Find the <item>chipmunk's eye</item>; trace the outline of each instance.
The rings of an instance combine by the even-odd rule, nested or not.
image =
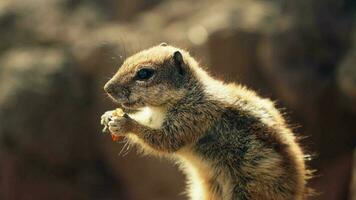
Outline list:
[[[144,69],[140,69],[137,73],[136,76],[138,80],[146,80],[152,77],[154,73],[154,70],[152,69],[142,68]]]

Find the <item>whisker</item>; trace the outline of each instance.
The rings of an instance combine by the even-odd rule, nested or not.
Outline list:
[[[122,154],[125,150],[126,146],[128,145],[128,141],[126,139],[126,142],[120,151],[118,155],[121,156],[119,155],[123,155]]]
[[[125,153],[121,156],[124,157],[127,155],[129,154],[127,153],[129,153],[131,149],[130,150],[131,145],[128,141],[129,145],[127,147]]]
[[[125,137],[122,141],[118,142],[122,144],[124,143],[124,144],[119,154],[117,155],[121,155],[123,156],[127,155],[128,151],[130,150],[131,144],[128,139],[128,138]]]

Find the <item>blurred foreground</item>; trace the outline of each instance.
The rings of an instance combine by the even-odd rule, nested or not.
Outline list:
[[[263,96],[277,100],[278,107],[284,108],[290,122],[300,136],[306,137],[303,141],[306,151],[314,155],[310,165],[319,171],[310,184],[321,194],[316,199],[336,200],[351,199],[351,175],[356,136],[356,5],[354,0],[249,1],[237,0],[207,1],[115,0],[1,0],[0,6],[0,199],[10,200],[27,199],[110,199],[144,200],[186,199],[182,192],[184,188],[184,178],[173,165],[167,161],[138,156],[134,150],[112,142],[110,136],[102,134],[99,119],[102,113],[115,107],[101,89],[104,84],[116,70],[125,57],[141,49],[164,42],[190,50],[215,75],[224,80],[240,82],[256,90]],[[353,199],[356,199],[356,174],[354,174]]]

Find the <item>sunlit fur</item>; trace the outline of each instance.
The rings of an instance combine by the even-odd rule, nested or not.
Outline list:
[[[128,101],[140,101],[131,107],[137,111],[129,114],[130,118],[122,118],[117,123],[121,125],[115,134],[125,134],[134,143],[141,147],[147,154],[162,155],[176,161],[187,177],[188,183],[187,193],[191,200],[212,200],[255,199],[268,200],[305,199],[307,195],[306,183],[308,175],[304,162],[304,155],[293,134],[286,124],[282,116],[270,100],[261,98],[252,91],[234,83],[226,84],[213,78],[191,57],[187,51],[170,46],[163,45],[154,47],[138,53],[127,59],[112,79],[107,83],[107,87],[124,87],[130,90]],[[136,73],[141,67],[150,66],[156,70],[156,76],[146,83],[138,82],[134,79]],[[177,50],[182,54],[184,63],[180,66],[176,66],[172,56]],[[119,103],[125,103],[115,98],[116,94],[110,94]]]

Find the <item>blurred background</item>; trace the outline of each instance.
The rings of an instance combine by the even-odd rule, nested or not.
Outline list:
[[[173,164],[165,160],[137,155],[136,150],[111,141],[110,135],[101,134],[100,117],[103,112],[115,107],[102,90],[103,85],[115,72],[126,57],[142,49],[164,42],[187,49],[218,78],[245,84],[263,96],[273,99],[286,115],[298,135],[304,138],[302,142],[306,151],[314,155],[309,163],[317,172],[310,185],[321,194],[310,199],[343,200],[356,198],[356,158],[354,153],[356,136],[356,0],[350,0],[220,0],[176,0],[170,1],[152,0],[0,0],[0,200],[72,199],[129,200],[186,200],[184,193],[184,177]]]

